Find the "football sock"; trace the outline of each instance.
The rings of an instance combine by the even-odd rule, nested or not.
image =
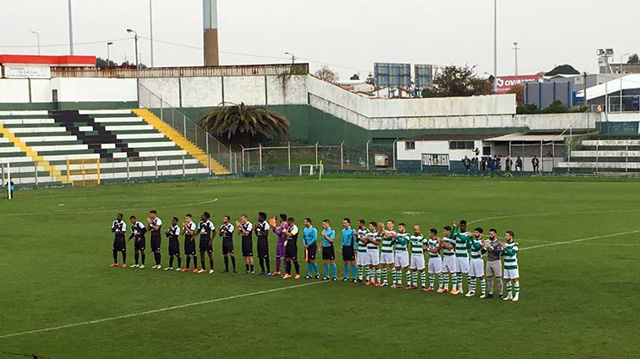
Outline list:
[[[344,278],[347,279],[349,278],[349,275],[350,269],[348,265],[345,265],[344,270]]]
[[[330,276],[329,270],[329,266],[330,265],[326,264],[325,263],[324,270],[325,277],[329,278]]]
[[[141,264],[143,265],[145,264],[146,256],[144,252],[142,253],[141,254]]]
[[[224,256],[224,259],[225,271],[228,271],[229,269],[229,260],[228,256]]]
[[[134,256],[135,261],[135,265],[138,265],[139,261],[139,253],[135,253]]]
[[[265,262],[267,273],[270,273],[271,272],[270,267],[270,261],[269,257],[265,257]]]
[[[174,255],[170,255],[169,260],[169,267],[173,267],[174,257]]]
[[[481,288],[480,288],[483,294],[487,293],[486,292],[486,281],[484,278],[480,280],[480,284]]]
[[[429,287],[433,288],[434,286],[435,279],[435,275],[433,274],[429,274]]]
[[[250,264],[250,271],[253,272],[254,270],[254,264]]]
[[[113,253],[113,257],[114,263],[115,263],[119,262],[117,260],[117,252],[114,248]]]
[[[353,278],[355,281],[358,277],[358,267],[354,265],[351,266],[352,270]]]
[[[415,287],[419,286],[418,285],[418,273],[414,271],[413,273],[412,271],[412,285]]]
[[[448,273],[443,276],[443,284],[444,288],[448,289],[449,287],[449,275]]]
[[[293,262],[296,272],[296,274],[300,274],[300,269],[299,262],[296,260],[293,261]]]
[[[383,269],[381,269],[382,278],[384,283],[388,283],[388,270],[385,266]]]
[[[180,255],[177,255],[178,267],[176,268],[182,268],[182,259]]]
[[[214,269],[214,263],[213,258],[210,258],[210,269]],[[203,266],[204,268],[204,265]]]
[[[426,286],[426,281],[427,281],[426,277],[426,273],[423,271],[423,273],[422,271],[420,275],[421,279],[420,282],[423,288],[424,287]]]
[[[442,273],[439,273],[438,276],[438,282],[439,288],[444,288],[443,280],[443,276]]]
[[[337,276],[337,266],[334,262],[332,265],[332,270],[333,278],[336,278]]]
[[[316,275],[318,276],[320,275],[319,271],[319,267],[317,263],[314,263],[314,267]]]
[[[233,269],[236,270],[236,261],[235,256],[231,256],[231,261]]]
[[[186,268],[190,268],[191,257],[189,256],[187,256],[186,261]]]
[[[457,283],[458,283],[457,279],[457,275],[454,273],[451,274],[452,290],[457,288]]]
[[[123,264],[126,264],[126,251],[124,251],[122,252]]]
[[[275,271],[280,271],[281,259],[278,255],[276,258],[276,262]]]
[[[515,295],[519,295],[520,288],[519,281],[516,281],[514,284],[514,293]]]
[[[501,294],[503,293],[503,282],[501,277],[499,277],[497,278],[498,288],[498,293]]]
[[[458,273],[456,274],[458,283],[458,288],[461,292],[463,289],[463,277],[462,273]]]
[[[156,252],[155,254],[154,252],[154,258],[156,265],[160,265],[161,263],[161,254]]]
[[[396,269],[394,268],[390,270],[392,271],[391,272],[392,284],[396,284],[397,282],[397,278]]]
[[[507,282],[506,285],[507,296],[511,296],[512,284],[511,282]]]
[[[197,256],[193,256],[194,268],[195,269],[197,269],[198,265],[197,262],[198,264]]]
[[[260,257],[259,258],[259,263],[261,270],[262,273],[265,273],[265,271],[264,258]]]
[[[245,270],[248,271],[249,271],[249,264],[245,264]]]
[[[475,293],[476,287],[476,279],[477,278],[473,277],[469,280],[468,279],[469,292],[471,292]]]
[[[380,282],[382,278],[382,271],[381,269],[377,269],[376,271],[377,279],[378,277],[378,282]]]

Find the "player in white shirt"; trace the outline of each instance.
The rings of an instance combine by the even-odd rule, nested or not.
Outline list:
[[[251,222],[249,222],[247,214],[242,214],[240,222],[236,222],[236,226],[239,234],[242,238],[242,255],[244,258],[245,265],[245,269],[246,273],[254,274],[253,247],[253,241],[252,237],[253,231],[253,226]]]
[[[198,270],[195,239],[197,226],[193,221],[191,213],[185,216],[185,223],[183,223],[183,232],[185,236],[184,243],[184,253],[186,257],[186,267],[181,270],[184,272],[188,272],[190,269],[190,263],[193,258],[194,264],[194,268],[193,272],[197,274]]]
[[[370,258],[367,250],[367,246],[369,235],[364,219],[360,219],[358,222],[358,230],[356,231],[357,243],[357,253],[358,277],[358,282],[363,283],[367,286],[370,281]]]
[[[212,274],[216,271],[214,270],[213,251],[213,240],[216,234],[214,224],[210,220],[210,212],[204,212],[201,216],[201,220],[198,226],[198,232],[200,236],[199,248],[201,263],[201,267],[198,273],[203,273],[206,271],[205,258],[205,253],[207,253],[209,258],[210,268],[209,273]]]
[[[151,248],[154,255],[155,265],[151,268],[154,269],[161,270],[161,233],[162,221],[157,215],[157,210],[151,210],[147,219],[148,227],[149,232],[150,230],[151,244]]]
[[[430,235],[427,244],[429,255],[428,271],[429,273],[429,286],[425,291],[433,291],[435,287],[436,276],[438,277],[438,281],[439,287],[438,292],[442,294],[442,290],[444,287],[442,277],[442,260],[440,256],[441,244],[441,240],[437,236],[437,229],[433,228],[430,231]]]
[[[414,231],[410,238],[411,246],[411,263],[410,268],[412,272],[412,283],[409,289],[415,290],[420,286],[424,291],[426,287],[425,264],[424,251],[426,248],[427,241],[421,233],[420,226],[416,224],[413,229]]]

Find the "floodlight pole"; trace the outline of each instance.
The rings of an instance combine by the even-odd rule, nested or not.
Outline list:
[[[153,26],[153,15],[152,0],[149,0],[149,6],[150,36],[150,53],[151,57],[150,62],[151,67],[154,67],[154,47]]]
[[[625,54],[620,57],[620,63],[619,65],[621,78],[620,76],[620,91],[619,95],[620,99],[620,107],[619,112],[622,113],[623,103],[623,81],[622,62],[624,57],[629,55],[631,54]]]
[[[68,13],[69,33],[69,34],[70,55],[74,55],[73,37],[73,33],[72,12],[72,5],[71,0],[68,0]]]
[[[41,53],[40,40],[40,36],[39,32],[33,31],[30,32],[34,34],[37,36],[37,46],[38,54],[40,57]]]

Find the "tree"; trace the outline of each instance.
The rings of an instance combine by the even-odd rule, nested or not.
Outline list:
[[[562,113],[566,113],[570,111],[569,110],[561,101],[557,100],[553,102],[548,106],[548,107],[541,111],[541,113],[550,114]]]
[[[350,80],[354,81],[356,80],[360,80],[360,78],[359,74],[355,73],[357,74],[352,75],[350,79]]]
[[[110,59],[109,60],[107,65],[107,60],[100,58],[102,57],[97,57],[96,60],[96,66],[99,67],[117,67],[118,65],[118,64]]]
[[[520,85],[519,85],[510,89],[507,93],[510,94],[515,94],[516,96],[517,104],[520,105],[524,103],[524,86]]]
[[[540,113],[540,111],[535,104],[519,104],[516,109],[516,113],[519,114],[536,114]]]
[[[319,79],[330,83],[337,83],[339,80],[339,75],[333,71],[327,66],[322,66],[321,69],[317,70],[314,75]]]
[[[627,63],[630,64],[638,64],[640,63],[640,59],[638,54],[633,54],[629,56]]]
[[[267,140],[285,138],[287,134],[290,124],[289,120],[281,114],[273,112],[261,107],[253,107],[242,104],[236,105],[213,108],[204,115],[201,121],[201,125],[207,132],[236,149],[241,147],[258,143]]]
[[[445,67],[441,73],[436,77],[433,83],[432,93],[425,94],[440,97],[448,97],[471,96],[488,95],[492,93],[492,83],[484,79],[479,78],[475,73],[475,66],[464,65],[464,67],[450,66]]]

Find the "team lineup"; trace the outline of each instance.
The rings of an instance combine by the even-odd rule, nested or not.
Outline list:
[[[519,269],[517,261],[518,246],[513,231],[505,232],[505,243],[499,242],[497,229],[490,229],[488,239],[483,239],[483,228],[475,228],[473,232],[467,231],[466,220],[443,227],[441,238],[436,228],[430,228],[427,238],[422,234],[420,226],[415,225],[409,234],[404,223],[395,224],[392,219],[382,223],[359,220],[355,230],[349,218],[342,220],[342,235],[339,243],[344,265],[344,281],[378,287],[405,288],[411,290],[421,289],[426,292],[464,294],[463,283],[467,281],[466,297],[473,297],[479,292],[481,299],[492,298],[496,281],[498,296],[506,301],[518,301],[520,288]],[[335,250],[336,232],[328,219],[322,220],[322,230],[319,234],[310,218],[304,218],[301,233],[294,219],[284,214],[268,219],[266,213],[260,212],[254,227],[245,213],[233,226],[230,216],[224,216],[218,232],[208,212],[203,212],[197,225],[191,214],[187,214],[181,226],[177,217],[172,218],[170,227],[163,233],[168,240],[169,265],[163,269],[183,272],[206,273],[208,260],[208,273],[214,274],[213,241],[218,233],[221,238],[225,272],[237,272],[233,238],[236,232],[240,237],[246,274],[255,274],[253,256],[253,236],[257,241],[257,253],[261,276],[280,276],[284,279],[300,279],[300,265],[298,261],[298,239],[301,234],[307,268],[306,279],[321,279],[316,256],[321,252],[324,269],[323,280],[338,281]],[[150,232],[150,242],[155,264],[152,269],[161,270],[162,221],[155,210],[151,210],[145,224],[130,215],[131,231],[128,239],[134,241],[134,268],[145,268],[146,233]],[[127,267],[126,260],[127,245],[126,232],[127,228],[123,214],[118,214],[111,227],[114,236],[112,267],[118,267],[118,253],[122,254],[122,267]],[[271,272],[271,267],[268,237],[272,231],[277,237],[275,271]],[[179,238],[182,234],[186,262],[184,267]],[[199,240],[196,252],[196,236]]]

